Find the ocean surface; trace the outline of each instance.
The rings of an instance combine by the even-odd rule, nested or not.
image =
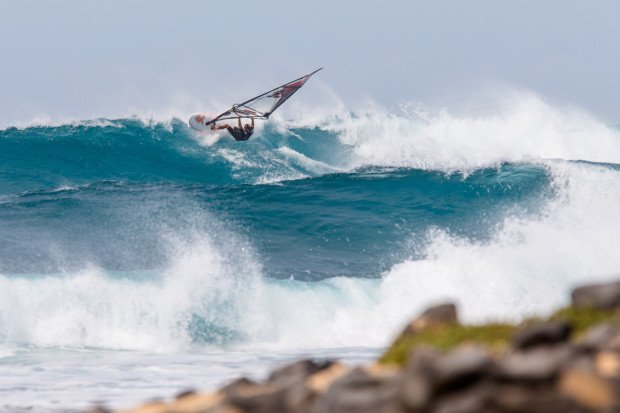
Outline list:
[[[430,304],[446,300],[457,301],[463,321],[516,320],[532,314],[542,314],[568,302],[569,289],[581,283],[608,279],[620,275],[620,130],[576,109],[556,108],[539,99],[527,98],[508,108],[480,115],[373,110],[292,119],[277,118],[261,124],[250,142],[236,142],[225,135],[202,136],[188,128],[184,120],[108,119],[7,126],[0,133],[0,410],[49,411],[86,408],[100,401],[112,407],[126,407],[156,397],[169,398],[186,389],[212,389],[239,375],[262,378],[271,367],[300,357],[341,358],[353,364],[374,360],[407,320]]]

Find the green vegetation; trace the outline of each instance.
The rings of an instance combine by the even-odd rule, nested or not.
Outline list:
[[[587,330],[599,324],[607,322],[618,322],[619,320],[618,313],[614,310],[600,310],[592,308],[587,308],[565,307],[555,312],[549,319],[552,320],[564,320],[569,322],[573,328],[573,338],[578,338]]]
[[[417,333],[406,333],[400,336],[380,359],[380,363],[403,365],[411,349],[421,346],[430,346],[445,351],[463,343],[476,343],[486,345],[492,349],[503,349],[512,335],[516,332],[516,327],[509,324],[490,324],[469,326],[457,324],[447,324],[449,325],[433,326],[425,329]]]
[[[618,322],[618,314],[611,310],[583,309],[572,307],[567,307],[557,311],[547,319],[529,319],[517,324],[492,323],[481,325],[442,324],[430,326],[417,332],[408,331],[401,334],[379,360],[380,363],[389,364],[404,365],[411,350],[419,346],[430,346],[443,351],[449,350],[461,344],[472,343],[484,345],[488,347],[493,351],[501,352],[506,348],[518,330],[538,323],[553,320],[565,320],[573,326],[573,338],[581,336],[586,330],[603,322]]]

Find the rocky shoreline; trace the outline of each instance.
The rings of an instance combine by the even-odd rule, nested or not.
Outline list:
[[[263,413],[271,412],[312,413],[378,412],[469,413],[531,412],[535,413],[620,412],[620,282],[579,287],[572,292],[572,304],[545,319],[530,319],[518,324],[492,324],[468,326],[459,323],[456,307],[450,303],[431,307],[407,326],[379,361],[369,366],[350,368],[336,361],[302,360],[274,370],[264,382],[257,382],[244,378],[237,379],[215,392],[208,393],[186,392],[170,402],[152,402],[124,412],[131,413]],[[98,412],[108,411],[104,408],[96,408]]]

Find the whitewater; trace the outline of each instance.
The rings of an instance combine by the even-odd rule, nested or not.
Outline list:
[[[396,111],[373,106],[358,110],[293,107],[298,115],[279,114],[258,127],[252,140],[240,144],[225,136],[196,135],[178,116],[158,120],[130,117],[4,125],[0,132],[0,375],[0,409],[80,409],[102,401],[113,407],[125,407],[153,397],[170,397],[187,388],[210,389],[242,374],[259,378],[274,365],[301,357],[339,357],[352,364],[376,358],[407,320],[432,303],[448,300],[457,302],[464,321],[513,320],[546,313],[566,303],[567,292],[580,283],[608,280],[620,273],[620,128],[604,123],[580,109],[550,103],[533,93],[513,94],[500,105],[480,112],[427,110],[420,105],[404,104]]]

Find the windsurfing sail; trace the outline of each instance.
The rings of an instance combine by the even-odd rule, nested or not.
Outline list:
[[[204,124],[206,126],[219,121],[229,119],[243,118],[268,119],[271,114],[303,86],[310,77],[323,68],[320,68],[311,73],[280,86],[255,97],[238,104],[234,104],[231,109],[227,110]]]

